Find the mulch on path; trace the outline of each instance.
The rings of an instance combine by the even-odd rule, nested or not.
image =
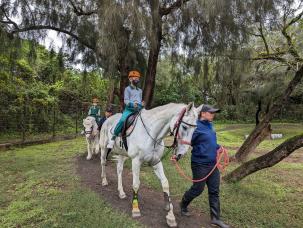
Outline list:
[[[100,173],[101,175],[100,159],[96,157],[89,161],[86,160],[84,155],[76,158],[77,173],[81,178],[81,184],[95,192],[99,195],[114,208],[121,212],[122,212],[131,217],[132,182],[132,176],[130,170],[124,167],[123,176],[123,182],[124,190],[128,198],[121,200],[118,196],[117,183],[116,164],[110,161],[107,163],[106,170],[107,178],[109,185],[104,187],[101,184],[101,180]],[[159,191],[159,192],[145,186],[141,182],[139,193],[139,204],[141,211],[141,217],[135,219],[145,226],[148,227],[166,228],[167,226],[165,217],[167,213],[164,209],[163,193]],[[209,215],[202,214],[192,210],[191,209],[192,217],[181,217],[179,205],[180,199],[173,198],[174,213],[179,227],[194,228],[200,228],[204,227],[207,228],[211,227]]]

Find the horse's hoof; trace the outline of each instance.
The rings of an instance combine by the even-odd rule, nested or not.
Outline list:
[[[107,180],[103,180],[102,182],[102,186],[107,186],[108,184]]]
[[[177,224],[175,220],[173,221],[168,221],[167,219],[167,225],[170,227],[177,227]]]
[[[121,199],[125,199],[126,198],[126,194],[124,192],[123,194],[119,194],[119,198]]]
[[[87,155],[86,160],[91,160],[92,156],[88,156]]]
[[[172,212],[171,210],[167,215],[166,217],[167,225],[170,227],[177,227],[177,225],[175,217]]]
[[[133,218],[137,218],[141,216],[140,210],[133,210],[132,212],[132,216]]]

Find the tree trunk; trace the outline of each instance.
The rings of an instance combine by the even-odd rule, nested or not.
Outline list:
[[[243,162],[247,157],[249,153],[250,153],[264,140],[266,136],[266,132],[270,129],[270,123],[269,123],[273,118],[276,113],[286,104],[292,92],[295,88],[300,82],[303,76],[303,66],[301,66],[299,70],[296,72],[294,77],[288,85],[287,89],[284,91],[283,95],[279,97],[272,107],[266,114],[263,119],[255,128],[239,149],[235,155],[235,159],[239,162]]]
[[[122,111],[124,107],[124,91],[128,84],[128,74],[129,70],[128,59],[128,53],[129,47],[130,41],[129,43],[130,35],[131,31],[126,28],[122,27],[123,31],[123,33],[124,45],[120,47],[120,51],[119,56],[120,54],[119,61],[119,66],[118,66],[120,73],[120,89],[119,87],[120,96],[119,94],[120,111]]]
[[[160,3],[159,5],[159,0],[153,0],[155,1],[150,1],[150,3],[152,11],[152,21],[153,21],[152,25],[151,44],[149,52],[148,64],[146,76],[144,84],[144,89],[143,98],[144,102],[145,100],[146,108],[150,108],[153,100],[154,91],[155,85],[156,71],[161,44],[162,36],[162,19],[159,11]]]
[[[303,147],[303,134],[296,136],[289,139],[284,142],[277,147],[275,149],[268,153],[255,159],[249,161],[243,164],[239,167],[224,177],[224,181],[225,180],[229,182],[234,182],[239,181],[249,175],[265,168],[271,167],[278,163],[282,160],[287,157],[293,152],[298,149],[298,148]]]
[[[107,101],[106,107],[111,107],[114,101],[115,91],[115,82],[116,81],[112,80],[111,79],[109,89],[109,93]]]
[[[120,96],[119,94],[120,111],[122,111],[124,107],[124,91],[128,84],[128,67],[125,65],[123,65],[121,70],[120,72],[121,76],[120,81],[120,89],[119,87]]]
[[[260,122],[260,118],[259,118],[261,110],[261,100],[258,101],[258,106],[255,117],[256,121],[256,127]]]

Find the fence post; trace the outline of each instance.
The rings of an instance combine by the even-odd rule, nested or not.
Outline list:
[[[25,100],[23,100],[22,109],[22,121],[21,125],[22,135],[22,142],[25,142],[25,125],[26,109]]]
[[[55,132],[56,118],[56,113],[55,106],[56,106],[54,103],[53,108],[53,119],[52,134],[53,139],[55,137],[55,133],[57,132]]]
[[[75,124],[76,123],[75,129],[75,133],[77,136],[78,130],[78,108],[76,108],[76,118],[75,122],[76,120]]]

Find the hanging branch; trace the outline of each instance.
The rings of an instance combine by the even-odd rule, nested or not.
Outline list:
[[[96,50],[95,46],[94,46],[81,38],[77,35],[73,33],[70,31],[60,28],[50,25],[31,25],[27,27],[21,28],[14,22],[10,19],[8,17],[8,21],[0,21],[2,23],[13,24],[15,28],[15,29],[10,32],[11,34],[20,33],[28,31],[39,30],[52,30],[66,34],[77,40],[80,43],[90,49],[95,51]]]
[[[289,49],[289,53],[294,57],[297,62],[302,62],[303,60],[298,53],[293,44],[291,36],[287,33],[287,29],[292,25],[298,21],[300,20],[303,15],[303,10],[298,16],[294,18],[288,23],[286,23],[285,14],[284,17],[284,25],[281,31],[284,37],[286,38]]]
[[[167,15],[171,13],[175,10],[179,8],[184,4],[190,0],[177,0],[177,1],[173,3],[173,4],[168,7],[165,8],[161,7],[160,6],[160,11],[159,9],[161,17]]]
[[[268,44],[264,34],[263,31],[262,23],[260,19],[260,25],[259,29],[260,33],[260,37],[262,38],[267,54],[271,53],[269,51],[269,49]]]
[[[97,8],[96,10],[88,11],[84,11],[81,7],[77,6],[76,5],[72,0],[69,0],[70,4],[71,4],[75,14],[78,16],[89,16],[93,14],[96,14],[97,12]]]
[[[7,24],[11,24],[16,28],[14,29],[19,29],[18,25],[16,24],[18,23],[16,23],[10,19],[6,13],[5,8],[4,10],[4,5],[1,6],[1,11],[2,11],[6,19],[6,21],[2,20],[0,20],[1,23]]]

